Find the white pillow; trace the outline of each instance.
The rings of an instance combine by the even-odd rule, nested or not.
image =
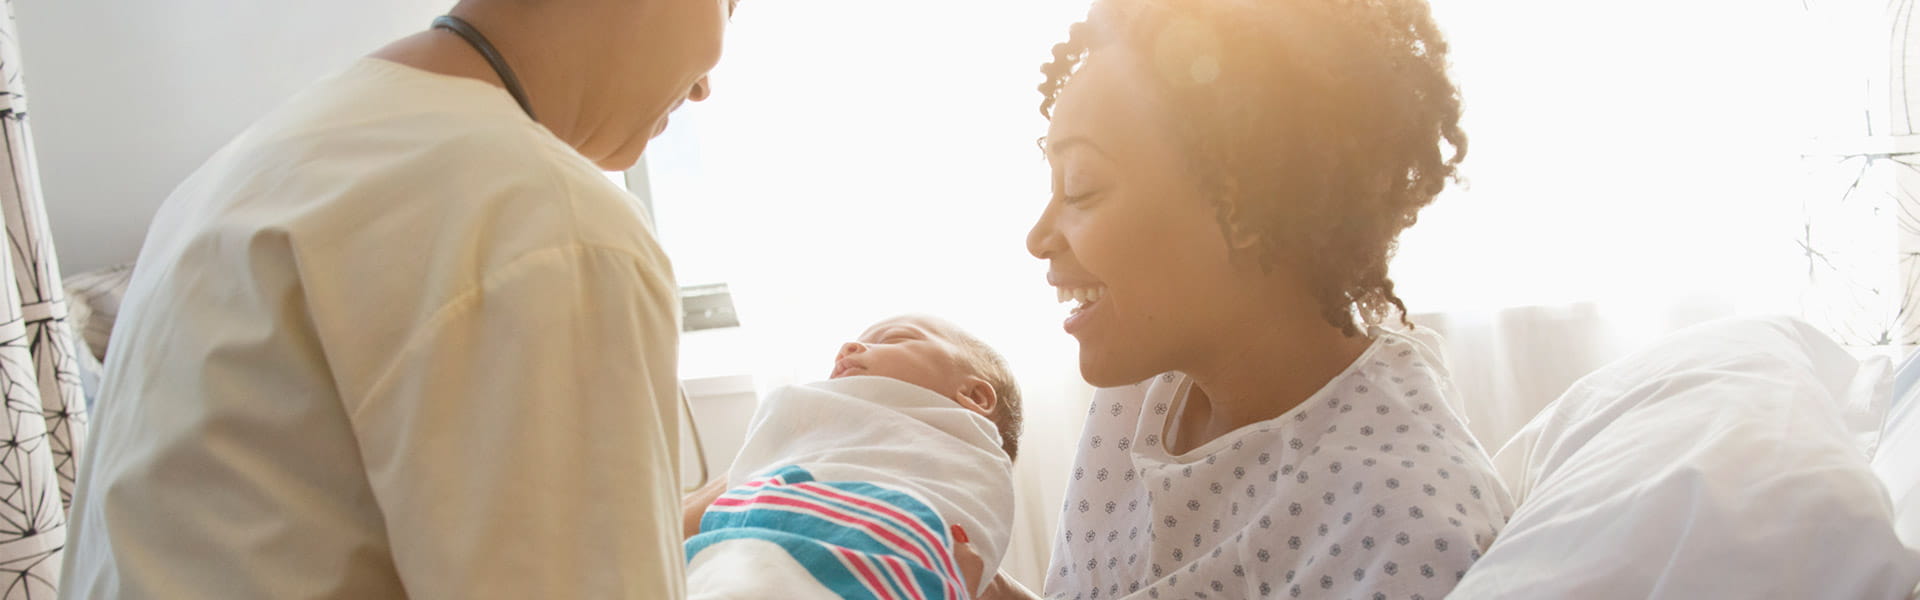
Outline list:
[[[1505,529],[1455,590],[1454,598],[1658,598],[1905,599],[1920,581],[1920,555],[1899,544],[1887,492],[1870,468],[1860,440],[1848,426],[1847,407],[1873,403],[1847,396],[1855,389],[1859,363],[1831,341],[1800,321],[1777,318],[1725,320],[1691,327],[1585,377],[1535,419],[1495,457],[1519,504]]]
[[[1894,400],[1880,437],[1880,444],[1872,462],[1873,469],[1887,486],[1894,503],[1896,515],[1896,527],[1902,540],[1910,547],[1920,548],[1920,383],[1914,380],[1920,376],[1920,353],[1915,353],[1900,370],[1901,396]]]

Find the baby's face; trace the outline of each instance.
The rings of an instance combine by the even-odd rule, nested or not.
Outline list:
[[[968,402],[968,394],[983,380],[964,349],[945,333],[950,326],[930,318],[915,316],[905,316],[884,320],[870,327],[856,341],[843,344],[836,356],[830,378],[863,375],[890,377],[937,392],[976,412],[987,413],[977,402]]]

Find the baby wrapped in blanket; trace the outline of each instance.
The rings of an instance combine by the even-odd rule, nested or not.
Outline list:
[[[690,599],[845,598],[924,600],[971,598],[984,582],[967,581],[954,557],[954,544],[967,541],[982,560],[984,573],[994,573],[1007,549],[1013,509],[1011,469],[1020,427],[1019,396],[1003,358],[991,348],[946,322],[919,315],[883,320],[840,349],[828,380],[779,388],[763,398],[728,476],[729,489],[702,515],[699,533],[686,541]]]

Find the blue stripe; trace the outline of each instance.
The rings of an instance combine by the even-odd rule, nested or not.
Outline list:
[[[910,572],[923,588],[937,590],[944,587],[944,581],[938,572],[921,567],[910,557],[902,556],[865,531],[852,528],[818,517],[785,511],[760,509],[729,513],[709,512],[703,520],[703,533],[692,539],[697,539],[708,534],[747,531],[772,532],[833,545],[864,554],[897,556],[907,561]],[[687,552],[690,559],[696,553],[690,539]],[[811,568],[810,564],[796,556],[796,560]],[[934,564],[939,564],[937,555]]]
[[[847,569],[831,551],[826,544],[787,532],[754,528],[736,528],[700,533],[686,542],[686,553],[690,561],[702,551],[715,544],[732,540],[756,539],[775,543],[783,549],[817,581],[841,598],[856,600],[879,600],[877,596],[859,579],[858,575]],[[741,577],[754,577],[758,574],[742,573]]]
[[[730,539],[761,539],[778,544],[821,583],[845,597],[850,597],[837,586],[851,584],[866,588],[825,546],[832,545],[864,555],[900,557],[910,578],[917,582],[928,600],[945,599],[946,580],[939,570],[946,547],[928,547],[924,537],[910,530],[896,533],[928,555],[936,569],[920,567],[918,560],[894,550],[864,528],[852,527],[819,517],[771,508],[751,508],[744,510],[711,510],[702,517],[700,534],[688,540],[685,551],[689,561],[711,544]],[[943,521],[931,508],[904,493],[861,482],[817,482],[807,470],[789,466],[757,476],[756,481],[779,476],[789,484],[814,482],[842,493],[893,508],[911,519],[916,519],[944,545],[952,545]],[[847,514],[851,518],[869,520],[879,524],[896,521],[868,509],[860,508],[811,492],[769,482],[758,488],[742,486],[729,491],[726,496],[747,501],[763,494],[816,504]],[[881,580],[896,588],[904,584],[887,569],[876,563]],[[903,599],[912,597],[902,588],[897,591]]]
[[[781,477],[790,484],[813,482],[851,496],[887,506],[916,520],[934,536],[943,547],[931,547],[922,536],[903,526],[902,535],[921,551],[934,558],[934,564],[939,565],[938,557],[952,544],[945,523],[934,510],[907,494],[863,482],[817,482],[810,472],[796,466],[787,466],[764,474],[763,478]],[[779,493],[802,497],[859,518],[880,523],[891,523],[897,520],[869,509],[859,507],[814,493],[786,488]],[[757,488],[743,486],[734,490],[741,493],[728,495],[743,499],[750,499],[768,486]],[[865,537],[871,537],[865,529],[852,529],[855,534]],[[706,519],[703,515],[701,530],[707,529]],[[828,527],[844,527],[835,523],[827,522]],[[748,523],[752,526],[770,526],[763,523]],[[876,538],[872,544],[882,544]],[[798,531],[804,535],[812,532]]]
[[[885,560],[878,558],[885,555],[875,555],[875,559],[871,561],[880,574],[881,578],[890,585],[893,595],[897,598],[910,600],[915,596],[907,591],[907,584],[897,577]],[[910,561],[905,567],[909,578],[917,571]],[[940,596],[938,592],[929,592],[927,596]],[[922,588],[928,587],[923,584]]]
[[[824,482],[818,484],[855,497],[891,507],[931,532],[940,543],[949,547],[952,543],[943,521],[929,508],[907,495],[866,484],[852,484],[841,482]],[[878,512],[807,491],[783,487],[770,490],[766,487],[758,488],[741,488],[754,493],[734,496],[743,500],[750,499],[765,489],[769,493],[814,502],[857,518],[884,525],[900,521],[883,515]],[[903,524],[897,527],[900,535],[939,564],[938,557],[945,548],[931,546],[924,537]],[[864,529],[850,528],[831,522],[824,522],[827,527],[846,529],[852,533],[864,537],[874,537]],[[717,513],[710,513],[702,518],[701,528],[704,532],[708,528],[707,520]],[[751,526],[771,526],[764,523],[740,523],[730,520],[725,523],[743,524]],[[795,531],[804,535],[831,535],[820,532]],[[872,544],[883,544],[877,538],[872,540]],[[893,498],[876,497],[884,494]],[[793,530],[785,527],[774,527],[778,529]],[[775,513],[779,515],[790,515],[793,513]],[[741,514],[736,512],[720,514]]]

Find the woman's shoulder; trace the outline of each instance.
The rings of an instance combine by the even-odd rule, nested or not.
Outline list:
[[[1279,475],[1313,491],[1312,505],[1339,508],[1339,518],[1393,523],[1393,537],[1423,529],[1435,536],[1446,529],[1465,533],[1451,543],[1485,547],[1510,513],[1513,505],[1488,456],[1456,409],[1459,401],[1446,372],[1444,357],[1428,342],[1398,333],[1376,331],[1378,342],[1345,373],[1281,420],[1290,427],[1265,443],[1290,451]]]
[[[1445,371],[1444,359],[1429,347],[1413,339],[1389,333],[1347,373],[1297,410],[1294,417],[1304,434],[1311,433],[1302,463],[1331,470],[1356,469],[1376,474],[1380,485],[1390,491],[1410,480],[1465,481],[1470,496],[1504,494],[1489,456],[1472,433],[1459,410],[1460,399]]]
[[[1366,411],[1356,408],[1310,435],[1298,433],[1304,447],[1294,450],[1290,439],[1281,443],[1296,454],[1266,475],[1285,485],[1283,495],[1261,506],[1258,527],[1270,523],[1281,532],[1247,539],[1248,551],[1293,556],[1314,579],[1366,569],[1367,577],[1420,584],[1443,594],[1488,547],[1502,530],[1514,506],[1487,457],[1458,425],[1417,410],[1407,413]]]

